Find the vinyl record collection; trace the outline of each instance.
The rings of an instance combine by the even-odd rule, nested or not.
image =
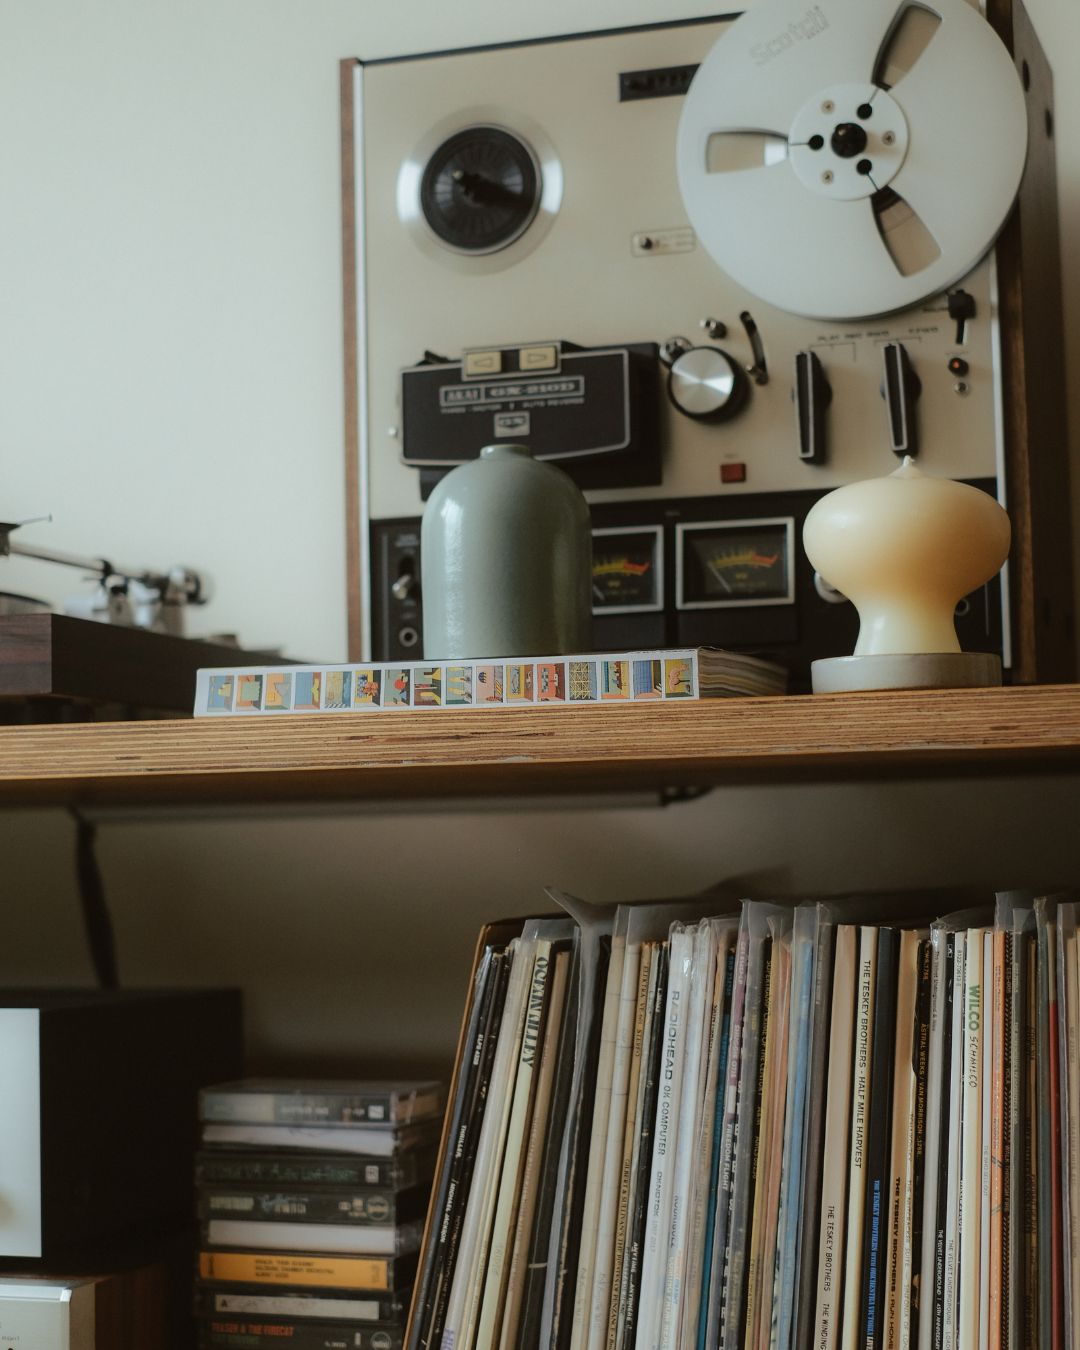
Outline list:
[[[702,919],[703,904],[630,906],[604,912],[565,899],[575,918],[491,926],[481,936],[408,1334],[406,1350],[898,1350],[998,1350],[1075,1345],[1080,1326],[1080,950],[1072,901],[1006,892],[985,908],[925,920],[905,904],[896,923],[867,923],[867,903],[779,905],[747,900],[730,916]]]
[[[200,1095],[202,1146],[195,1169],[201,1240],[196,1298],[200,1348],[247,1347],[252,1350],[285,1344],[303,1350],[400,1350],[441,1122],[442,1089],[434,1082],[246,1080],[204,1089]]]

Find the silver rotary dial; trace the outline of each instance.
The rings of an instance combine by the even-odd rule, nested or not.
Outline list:
[[[738,412],[746,398],[748,383],[744,370],[725,351],[712,347],[694,347],[680,355],[671,365],[668,380],[668,392],[673,403],[680,411],[693,418],[703,420],[722,420]]]

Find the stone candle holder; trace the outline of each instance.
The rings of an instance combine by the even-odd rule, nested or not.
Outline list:
[[[987,493],[965,484],[924,474],[906,456],[898,469],[888,476],[843,486],[819,500],[807,515],[802,534],[807,558],[823,578],[855,604],[861,621],[854,655],[817,661],[811,667],[813,692],[893,688],[970,687],[1001,684],[1001,661],[994,653],[961,653],[953,617],[958,601],[996,574],[1008,555],[1011,531],[1008,513]]]

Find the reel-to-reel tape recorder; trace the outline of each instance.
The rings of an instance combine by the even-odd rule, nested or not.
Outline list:
[[[885,474],[909,453],[929,472],[968,480],[1008,500],[1022,556],[1011,607],[997,582],[961,603],[956,623],[966,648],[1002,651],[1022,679],[1066,674],[1069,588],[1064,444],[1042,446],[1037,469],[1029,462],[1031,345],[1054,326],[1052,264],[1040,282],[1041,327],[1017,239],[993,248],[1026,172],[1053,213],[1052,146],[1029,147],[1030,61],[1019,71],[993,27],[965,0],[758,0],[745,14],[343,66],[351,658],[421,656],[419,521],[425,497],[440,476],[493,441],[521,441],[567,470],[587,492],[594,520],[594,639],[600,648],[711,644],[760,651],[788,662],[798,683],[813,658],[849,651],[859,623],[851,605],[814,575],[798,545],[803,517],[821,494],[846,481]],[[1038,512],[1056,511],[1057,561],[1034,548]],[[1033,586],[1052,608],[1031,615]]]

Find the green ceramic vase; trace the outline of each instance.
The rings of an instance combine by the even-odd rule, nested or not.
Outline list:
[[[456,467],[439,482],[427,502],[422,520],[421,545],[424,656],[431,659],[468,659],[484,657],[554,655],[589,650],[591,643],[591,538],[589,509],[582,493],[565,472],[550,464],[533,459],[527,446],[503,444],[485,447],[476,460]]]

